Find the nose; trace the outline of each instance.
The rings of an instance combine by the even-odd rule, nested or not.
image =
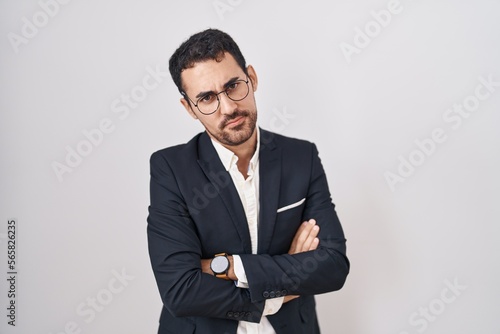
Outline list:
[[[237,107],[237,103],[229,98],[226,94],[223,93],[219,95],[219,99],[220,107],[219,105],[220,113],[224,115],[228,114],[232,114]]]

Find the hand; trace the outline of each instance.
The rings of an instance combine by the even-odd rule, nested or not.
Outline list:
[[[283,304],[284,304],[292,300],[301,297],[298,295],[286,295],[285,297],[284,295]]]
[[[214,274],[210,267],[210,262],[211,264],[212,259],[202,259],[201,262],[201,266],[202,272],[207,274],[214,275]]]
[[[303,222],[297,231],[295,235],[289,250],[287,254],[295,254],[308,251],[315,250],[319,244],[319,240],[317,236],[319,232],[319,227],[314,219],[309,219],[311,220]]]
[[[289,250],[287,254],[295,254],[308,251],[315,250],[319,244],[319,240],[317,236],[319,232],[319,227],[314,219],[310,219],[309,221],[303,222],[297,231],[295,235]],[[283,303],[286,303],[292,300],[301,297],[298,295],[288,295],[284,297]]]

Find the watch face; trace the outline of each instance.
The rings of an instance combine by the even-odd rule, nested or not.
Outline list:
[[[211,268],[214,273],[219,274],[223,273],[227,270],[229,266],[229,262],[227,258],[224,256],[216,256],[211,262]]]

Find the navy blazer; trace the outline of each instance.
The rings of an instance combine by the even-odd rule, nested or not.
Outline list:
[[[260,176],[260,203],[258,237],[258,254],[252,254],[250,237],[244,209],[232,180],[222,163],[206,132],[199,134],[187,143],[157,151],[151,157],[150,205],[147,229],[150,259],[164,307],[160,319],[159,333],[194,333],[235,334],[239,321],[260,322],[266,299],[292,294],[302,296],[284,304],[277,313],[268,317],[277,334],[319,334],[314,295],[340,289],[343,285],[349,270],[344,234],[331,200],[326,177],[314,143],[285,137],[261,129],[259,160]],[[249,283],[249,289],[237,288],[233,281],[227,281],[202,272],[200,260],[210,258],[221,252],[240,255]],[[320,227],[318,249],[293,255],[287,254],[293,238],[301,223],[311,218],[315,219]]]

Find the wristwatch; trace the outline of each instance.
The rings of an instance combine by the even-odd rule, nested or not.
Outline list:
[[[215,255],[210,264],[210,267],[214,274],[217,278],[222,278],[227,280],[231,279],[228,276],[228,272],[230,265],[230,264],[227,253],[218,253],[220,254],[215,254]]]

